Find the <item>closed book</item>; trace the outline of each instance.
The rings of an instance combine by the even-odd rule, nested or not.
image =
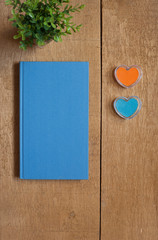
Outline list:
[[[89,93],[89,66],[88,62],[20,62],[20,179],[87,179],[88,179],[88,125]]]

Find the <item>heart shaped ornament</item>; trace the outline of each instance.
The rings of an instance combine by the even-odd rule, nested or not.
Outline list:
[[[142,69],[138,66],[137,65],[133,65],[129,67],[125,65],[121,65],[117,67],[114,72],[114,77],[115,75],[116,80],[121,86],[125,88],[129,88],[135,85],[139,82],[142,77],[143,73],[142,74]]]
[[[132,96],[128,98],[124,97],[120,97],[116,98],[113,104],[114,106],[114,108],[117,114],[121,117],[125,119],[130,119],[136,116],[139,112],[141,108],[142,104],[141,99],[136,96]]]

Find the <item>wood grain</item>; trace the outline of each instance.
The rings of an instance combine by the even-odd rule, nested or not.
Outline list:
[[[158,2],[154,0],[140,0],[131,1],[125,0],[103,0],[102,43],[103,54],[102,71],[103,78],[102,81],[102,161],[101,222],[101,239],[112,240],[158,240],[158,138],[158,110],[157,106],[158,96],[158,82],[157,78],[158,72],[158,50],[157,46],[158,40]],[[141,98],[143,105],[140,113],[134,119],[128,120],[124,120],[118,117],[114,112],[112,106],[112,102],[116,97],[121,96],[130,97],[128,96],[135,95]],[[113,71],[115,67],[122,64],[131,65],[136,64],[142,67],[143,71],[143,79],[134,87],[130,89],[124,89],[117,84],[113,77]]]
[[[0,32],[0,107],[1,111],[0,116],[0,130],[1,134],[0,141],[0,197],[0,235],[2,240],[17,240],[21,239],[26,240],[31,239],[46,240],[93,240],[99,239],[100,177],[100,1],[85,0],[86,8],[82,13],[75,15],[75,21],[84,25],[80,33],[71,36],[64,39],[62,43],[57,44],[53,42],[41,49],[37,47],[23,51],[18,48],[18,41],[13,40],[12,37],[15,31],[8,20],[10,13],[10,9],[1,2],[0,5],[0,19],[1,23]],[[90,65],[90,86],[89,91],[90,95],[89,108],[89,181],[28,181],[19,179],[19,61],[89,61]]]
[[[35,48],[24,52],[18,49],[18,43],[12,39],[14,30],[8,20],[10,9],[0,2],[0,18],[1,22],[0,35],[0,104],[1,111],[0,118],[0,204],[0,236],[2,240],[36,239],[41,240],[99,240],[100,208],[100,88],[100,1],[87,0],[85,10],[80,14],[75,16],[75,20],[84,24],[80,34],[76,34],[64,39],[63,43],[51,43],[41,49]],[[158,240],[158,230],[158,133],[158,110],[157,106],[158,86],[157,80],[158,54],[157,42],[158,36],[158,2],[154,0],[129,1],[125,0],[102,0],[102,140],[101,189],[101,239],[112,240]],[[19,61],[90,61],[89,143],[89,163],[90,177],[89,181],[19,181],[19,78]],[[144,76],[142,82],[130,89],[122,89],[113,78],[113,69],[120,64],[132,65],[136,64],[142,67]],[[127,96],[136,95],[141,98],[143,105],[140,113],[134,119],[127,121],[120,118],[113,112],[112,101],[119,96]]]

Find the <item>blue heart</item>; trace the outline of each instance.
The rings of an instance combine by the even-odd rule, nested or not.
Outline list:
[[[121,115],[121,117],[129,119],[135,116],[140,110],[141,106],[141,102],[139,98],[135,96],[133,96],[129,98],[121,97],[117,98],[114,102],[114,106],[115,110],[120,117]]]

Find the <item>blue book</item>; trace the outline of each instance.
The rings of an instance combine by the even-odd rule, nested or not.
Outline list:
[[[20,62],[20,179],[88,179],[88,119],[89,97],[89,66],[88,62]]]

